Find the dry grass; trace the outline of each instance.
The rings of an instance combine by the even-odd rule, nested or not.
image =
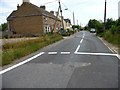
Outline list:
[[[14,60],[19,59],[22,57],[23,57],[32,53],[48,45],[56,42],[57,41],[61,40],[62,38],[62,36],[57,34],[52,34],[48,35],[45,35],[41,37],[35,39],[24,41],[22,41],[14,43],[7,43],[4,45],[3,46],[2,61],[2,65],[7,65],[13,62]]]

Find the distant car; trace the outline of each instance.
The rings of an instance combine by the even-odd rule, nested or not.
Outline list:
[[[91,28],[90,31],[92,33],[96,33],[96,30],[93,28]]]

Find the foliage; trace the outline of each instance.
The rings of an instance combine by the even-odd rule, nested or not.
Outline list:
[[[74,30],[66,29],[68,30],[64,30],[61,34],[63,36],[69,36],[75,33],[75,30]]]
[[[0,25],[0,30],[5,31],[7,28],[7,23],[4,23]],[[1,28],[2,28],[2,29],[1,30]]]
[[[95,28],[96,26],[97,20],[93,19],[93,20],[90,19],[88,23],[88,27],[91,28]]]
[[[97,35],[101,36],[109,42],[113,44],[118,46],[119,48],[120,46],[120,18],[117,20],[116,21],[111,18],[110,19],[108,18],[105,24],[103,23],[94,19],[93,20],[89,20],[88,25],[89,26],[85,28],[91,29],[89,28],[95,28],[97,31]],[[105,29],[107,30],[104,30],[104,25],[105,25]]]
[[[97,30],[97,34],[104,32],[103,31],[103,23],[101,23],[98,21],[94,19],[92,20],[93,19],[89,20],[88,25],[88,29],[93,28],[95,28]]]
[[[76,29],[74,28],[81,29],[81,26],[77,25],[73,25],[72,27],[74,31]]]
[[[108,19],[106,23],[109,23],[105,25],[107,26],[105,27],[108,27],[106,31],[104,32],[104,36],[103,37],[108,41],[113,44],[118,46],[119,48],[120,46],[120,19],[116,20],[117,21],[112,21],[112,19],[110,20],[108,22]]]
[[[49,35],[45,35],[41,37],[34,39],[26,41],[22,41],[15,43],[8,43],[4,45],[3,46],[2,61],[2,65],[6,65],[12,63],[14,60],[19,59],[22,57],[23,57],[40,49],[43,47],[44,47],[48,45],[56,42],[57,41],[58,41],[62,39],[62,36],[58,34],[47,34]]]
[[[106,23],[105,24],[106,27],[105,27],[108,31],[114,24],[115,26],[115,20],[114,22],[112,18],[108,19],[110,18],[108,18]]]

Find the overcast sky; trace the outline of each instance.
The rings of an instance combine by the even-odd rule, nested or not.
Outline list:
[[[73,18],[72,13],[74,10],[76,23],[77,25],[77,21],[78,19],[78,23],[82,25],[83,26],[87,24],[90,19],[94,19],[101,20],[103,21],[104,15],[104,4],[105,0],[61,0],[62,10],[63,8],[63,14],[64,18],[70,18],[72,23],[73,23]],[[17,4],[22,4],[22,0],[0,0],[0,24],[6,22],[6,19],[7,17],[12,11],[17,9]],[[120,0],[107,0],[107,18],[112,18],[116,20],[117,18],[118,20],[118,3]],[[30,0],[31,3],[36,5],[38,6],[46,4],[44,5],[46,5],[46,9],[47,11],[51,11],[52,10],[57,11],[58,7],[58,0]],[[68,8],[68,10],[64,10],[64,9]],[[53,3],[50,3],[51,2]]]

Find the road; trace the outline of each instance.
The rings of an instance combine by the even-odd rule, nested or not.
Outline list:
[[[98,39],[96,35],[86,31],[82,31],[75,34],[69,38],[67,38],[58,43],[45,48],[41,50],[40,51],[38,55],[34,57],[24,64],[21,64],[14,68],[3,73],[2,74],[3,88],[118,88],[118,63],[119,59],[118,59],[117,55],[110,51],[107,46],[104,45],[102,41]]]

